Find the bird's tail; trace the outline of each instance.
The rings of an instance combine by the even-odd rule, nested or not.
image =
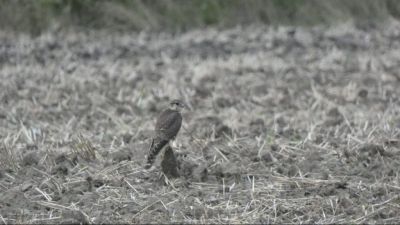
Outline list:
[[[147,169],[149,169],[152,165],[153,164],[155,159],[158,154],[168,142],[168,140],[166,140],[159,138],[153,138],[150,148],[149,153],[147,157],[147,161],[145,167]]]

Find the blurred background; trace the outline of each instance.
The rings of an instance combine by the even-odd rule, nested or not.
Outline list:
[[[400,1],[394,0],[332,0],[328,1],[312,0],[224,0],[164,0],[160,1],[146,0],[119,0],[107,1],[85,0],[37,0],[33,1],[21,0],[3,0],[0,5],[0,28],[37,34],[50,28],[69,27],[96,28],[116,30],[162,30],[183,31],[207,26],[226,27],[255,24],[290,25],[302,25],[306,26],[324,24],[329,25],[345,21],[351,20],[359,24],[368,24],[379,23],[387,18],[400,18]]]

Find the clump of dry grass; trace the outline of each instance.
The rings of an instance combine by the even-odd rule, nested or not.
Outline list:
[[[17,171],[19,167],[18,159],[16,155],[11,149],[12,148],[8,147],[4,144],[2,144],[2,146],[0,148],[0,156],[1,154],[0,160],[1,170],[10,169],[14,171]]]
[[[77,155],[81,157],[81,158],[89,161],[91,160],[95,160],[96,158],[96,149],[91,142],[91,141],[84,137],[83,136],[82,134],[78,134],[76,139],[73,141],[72,148],[72,152]]]
[[[15,172],[20,168],[20,163],[21,157],[18,152],[14,150],[17,146],[15,144],[19,136],[19,135],[13,137],[15,138],[13,138],[9,135],[4,139],[3,139],[1,144],[0,147],[0,169],[3,170],[11,170]]]

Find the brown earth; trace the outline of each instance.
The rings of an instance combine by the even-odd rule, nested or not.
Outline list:
[[[99,31],[54,31],[35,37],[0,32],[0,137],[1,141],[0,168],[0,223],[312,223],[399,223],[400,201],[399,195],[400,149],[400,23],[393,21],[382,25],[360,26],[349,24],[314,28],[250,26],[227,30],[205,29],[180,34],[164,33],[111,33]],[[180,177],[167,179],[161,174],[160,162],[155,170],[145,171],[143,166],[156,116],[172,98],[182,98],[192,109],[184,113],[184,126],[178,136],[175,152],[180,163]],[[169,168],[171,164],[163,164],[163,168]]]

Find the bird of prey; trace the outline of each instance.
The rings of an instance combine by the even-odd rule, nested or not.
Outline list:
[[[152,166],[157,155],[169,141],[174,140],[179,131],[181,127],[182,121],[182,117],[181,112],[185,105],[182,101],[178,100],[172,100],[169,104],[169,108],[165,109],[159,116],[156,122],[155,129],[155,135],[152,141],[146,163],[145,168],[148,169]]]

